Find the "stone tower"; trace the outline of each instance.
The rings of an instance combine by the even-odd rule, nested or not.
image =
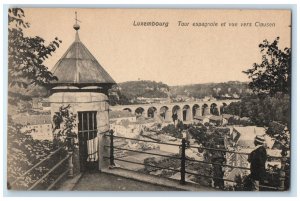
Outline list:
[[[70,111],[76,114],[77,122],[77,127],[74,131],[78,133],[79,157],[80,170],[82,171],[93,168],[100,169],[104,166],[103,157],[105,155],[103,145],[106,144],[106,138],[103,136],[109,131],[109,121],[108,112],[109,108],[108,101],[108,90],[116,83],[98,62],[96,59],[79,39],[79,31],[80,27],[76,18],[76,23],[73,28],[75,29],[75,40],[57,63],[52,70],[52,72],[58,79],[58,81],[52,81],[50,85],[50,95],[49,100],[51,104],[51,116],[53,117],[54,113],[59,111],[59,107],[69,105],[71,106]]]

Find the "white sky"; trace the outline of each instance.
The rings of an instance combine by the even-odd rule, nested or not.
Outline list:
[[[45,9],[36,8],[31,9],[25,9],[26,19],[32,25],[26,32],[30,35],[38,35],[49,41],[57,36],[63,42],[58,50],[50,59],[46,61],[46,65],[51,69],[71,44],[74,40],[75,34],[73,27],[75,17],[74,12],[77,10],[81,28],[79,34],[81,40],[113,78],[117,82],[121,82],[140,79],[147,80],[161,81],[170,85],[176,85],[196,83],[221,82],[237,80],[242,81],[248,81],[247,76],[241,72],[252,66],[253,63],[261,60],[258,44],[265,39],[272,41],[280,35],[280,47],[290,47],[290,21],[291,17],[289,11],[227,10],[205,10],[195,9],[185,10],[175,9],[171,10],[137,9]],[[136,27],[132,25],[134,21],[152,21],[169,22],[169,27]],[[219,23],[226,22],[227,27],[220,27],[204,28],[191,26],[192,22],[215,22]],[[253,25],[256,22],[273,22],[277,25],[272,28],[258,28]],[[229,22],[252,22],[252,27],[228,27]],[[178,27],[178,21],[191,22],[189,27]]]

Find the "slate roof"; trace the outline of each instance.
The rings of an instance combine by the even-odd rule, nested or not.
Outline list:
[[[88,84],[94,85],[107,84],[115,84],[115,82],[112,78],[98,62],[96,59],[79,39],[78,31],[76,31],[76,35],[75,40],[54,67],[51,71],[57,78],[58,76],[58,81],[53,81],[50,83],[57,85],[64,84],[73,85],[71,84],[82,85],[86,86]]]

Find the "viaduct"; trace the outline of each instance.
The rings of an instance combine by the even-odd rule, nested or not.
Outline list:
[[[177,119],[184,121],[191,121],[196,116],[202,116],[211,114],[214,115],[221,115],[223,112],[225,107],[231,103],[240,101],[238,98],[233,100],[223,100],[201,101],[185,102],[163,103],[144,104],[130,105],[124,105],[110,106],[110,111],[121,111],[126,110],[137,116],[142,116],[146,117],[155,118],[159,117],[165,121],[172,121],[172,116],[175,115],[177,116]]]

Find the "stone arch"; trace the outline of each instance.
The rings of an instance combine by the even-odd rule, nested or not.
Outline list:
[[[224,114],[228,105],[226,104],[228,103],[223,102],[221,106],[220,107],[220,114]]]
[[[171,112],[167,106],[162,106],[159,111],[159,116],[165,121],[171,121],[171,114],[170,114]]]
[[[182,119],[184,121],[191,121],[192,119],[192,114],[191,107],[188,105],[184,105],[182,109],[182,116],[183,114]]]
[[[155,118],[157,115],[157,108],[153,106],[151,107],[149,107],[147,111],[147,117],[151,118]]]
[[[213,115],[218,115],[216,116],[220,115],[219,111],[218,106],[216,103],[212,103],[210,106],[210,113]]]
[[[201,109],[199,105],[198,104],[194,104],[192,107],[192,112],[193,118],[196,116],[201,116],[202,114],[201,113]]]
[[[172,109],[172,117],[173,121],[176,120],[182,120],[182,111],[179,105],[174,105]]]
[[[125,108],[122,110],[129,111],[131,113],[132,113],[132,109],[130,108]]]
[[[144,116],[145,113],[145,109],[143,107],[139,107],[135,109],[135,114],[137,117]]]
[[[207,104],[203,104],[201,108],[201,110],[202,116],[210,114],[210,111]]]

